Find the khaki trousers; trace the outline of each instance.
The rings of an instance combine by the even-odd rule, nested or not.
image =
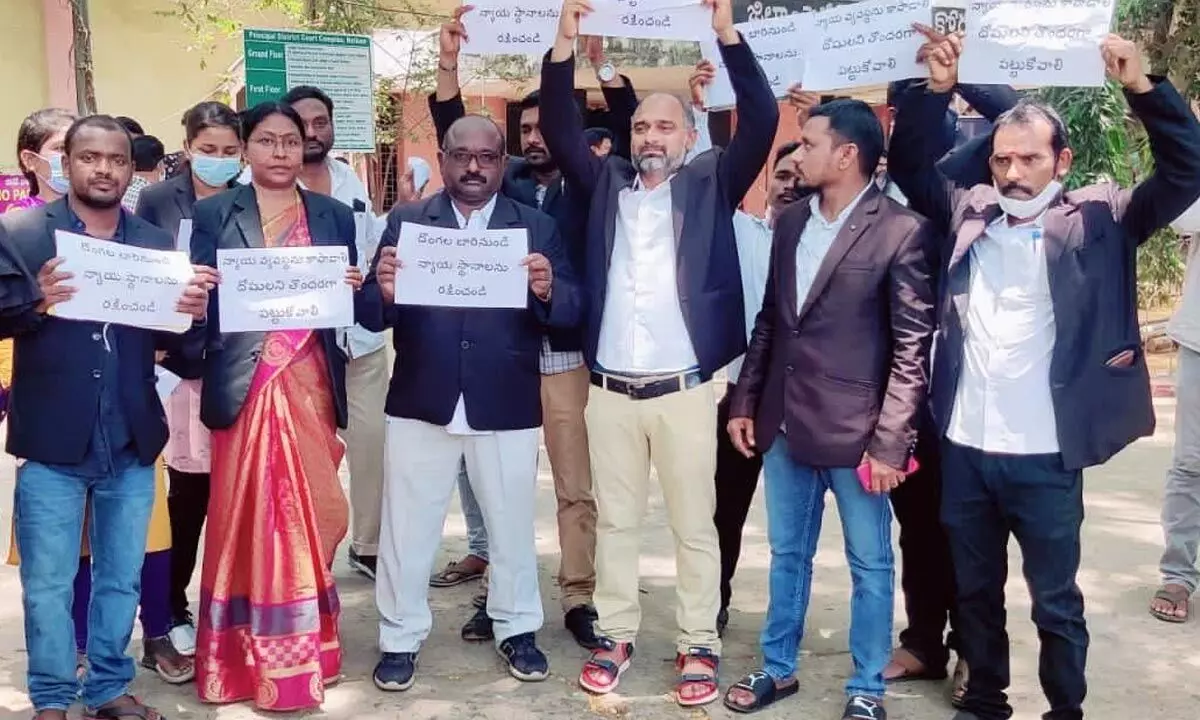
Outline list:
[[[350,474],[349,491],[352,513],[352,549],[360,555],[375,556],[378,552],[384,471],[385,403],[389,381],[388,353],[382,349],[351,360],[347,363],[346,376],[348,407],[348,427],[340,433],[347,447],[347,461]]]
[[[597,507],[593,494],[587,430],[584,414],[588,399],[590,373],[584,365],[571,371],[542,376],[541,387],[544,439],[554,479],[557,502],[557,521],[561,553],[558,580],[564,612],[578,606],[591,604],[595,583],[595,559]]]
[[[676,548],[677,650],[684,653],[691,647],[707,648],[719,654],[721,648],[715,625],[719,606],[720,553],[714,522],[716,445],[716,402],[711,382],[697,387],[648,400],[637,400],[591,385],[586,415],[592,471],[598,507],[595,604],[599,617],[598,632],[617,642],[634,642],[640,625],[639,574],[640,537],[649,491],[651,462],[657,471]]]

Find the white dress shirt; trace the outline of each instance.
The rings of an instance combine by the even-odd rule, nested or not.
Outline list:
[[[650,373],[677,373],[694,367],[699,363],[683,316],[677,288],[676,259],[670,179],[651,190],[644,189],[639,177],[632,187],[620,191],[613,249],[607,279],[607,288],[599,335],[596,361],[604,369],[615,372]]]
[[[987,227],[984,235],[972,244],[969,256],[970,283],[964,334],[963,362],[947,435],[952,442],[988,452],[1014,454],[1058,453],[1059,449],[1050,384],[1050,364],[1055,341],[1055,318],[1050,293],[1041,222],[1011,228],[1004,216]]]
[[[372,210],[372,205],[365,186],[349,165],[328,157],[324,162],[330,176],[330,196],[352,209],[356,201],[361,201],[366,210],[354,212],[358,263],[365,278],[386,226],[386,217],[376,217]],[[360,325],[339,329],[337,336],[338,343],[352,359],[364,356],[383,349],[385,342],[383,334],[371,332]],[[237,179],[240,184],[250,184],[251,172],[248,166]],[[305,190],[303,183],[299,183]]]
[[[487,228],[496,204],[496,195],[493,195],[486,205],[479,209],[472,212],[469,218],[463,216],[455,204],[451,202],[460,229],[483,230]],[[445,428],[448,433],[455,435],[479,435],[490,434],[486,431],[477,431],[471,428],[467,419],[464,394],[460,393],[451,421]]]
[[[818,271],[833,242],[853,211],[871,187],[870,183],[831,221],[826,220],[820,210],[820,193],[813,193],[809,199],[810,215],[801,234],[796,253],[796,290],[797,308],[802,307],[807,299]]]
[[[751,336],[756,319],[763,303],[769,272],[772,238],[772,230],[767,221],[739,210],[733,215],[733,225],[740,269],[744,302],[747,339]],[[744,360],[743,355],[730,363],[727,370],[729,382],[736,383],[739,379]]]

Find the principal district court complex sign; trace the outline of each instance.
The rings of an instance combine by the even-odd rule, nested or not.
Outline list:
[[[336,149],[369,152],[375,151],[374,94],[371,49],[371,39],[366,36],[273,30],[245,29],[244,34],[246,106],[251,107],[265,101],[276,100],[297,85],[311,85],[319,88],[331,97],[335,105]]]

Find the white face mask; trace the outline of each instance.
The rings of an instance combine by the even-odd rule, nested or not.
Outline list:
[[[998,203],[1004,213],[1016,219],[1028,219],[1038,215],[1047,208],[1063,189],[1062,183],[1057,180],[1052,180],[1042,191],[1032,198],[1023,200],[1007,197],[1002,194],[998,185],[994,182],[998,195]]]

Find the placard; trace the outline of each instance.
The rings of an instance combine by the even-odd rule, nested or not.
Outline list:
[[[518,5],[508,0],[471,0],[474,9],[464,14],[461,19],[469,39],[462,44],[462,53],[474,55],[495,54],[519,54],[541,56],[554,43],[562,4],[560,0],[524,0]]]
[[[593,12],[580,20],[580,33],[588,35],[649,39],[667,39],[695,41],[712,37],[712,10],[698,1],[684,0],[592,0]]]
[[[58,270],[71,273],[75,276],[65,283],[78,289],[71,299],[53,306],[54,316],[66,319],[112,323],[140,328],[181,333],[189,329],[193,321],[193,316],[174,310],[187,284],[195,274],[187,255],[181,252],[146,249],[59,230],[55,233],[56,255],[64,259]]]
[[[348,327],[354,324],[353,289],[344,280],[349,263],[347,247],[306,247],[233,249],[217,249],[217,259],[221,280],[219,295],[220,328],[222,332],[241,332]]]
[[[402,224],[397,244],[397,258],[402,266],[397,272],[395,296],[395,304],[406,305],[469,308],[502,308],[525,309],[528,304],[528,270],[520,264],[529,251],[528,233],[526,229],[500,229],[468,230],[427,226],[407,222]]]
[[[962,83],[1082,87],[1103,85],[1105,77],[1104,63],[1099,49],[1111,26],[1115,0],[971,0],[967,16],[967,31],[959,66],[959,78]]]
[[[929,24],[932,18],[930,0],[868,0],[851,5],[838,7],[804,15],[806,24],[806,61],[803,85],[807,91],[825,91],[884,84],[902,79],[928,77],[928,67],[916,61],[916,54],[926,39],[913,28],[914,23]]]
[[[803,24],[802,16],[792,15],[740,23],[736,27],[758,60],[777,98],[786,97],[790,86],[803,80],[805,66],[801,28]],[[715,40],[707,40],[701,43],[701,54],[717,68],[715,77],[706,89],[705,105],[708,109],[731,107],[735,102],[732,84]]]

